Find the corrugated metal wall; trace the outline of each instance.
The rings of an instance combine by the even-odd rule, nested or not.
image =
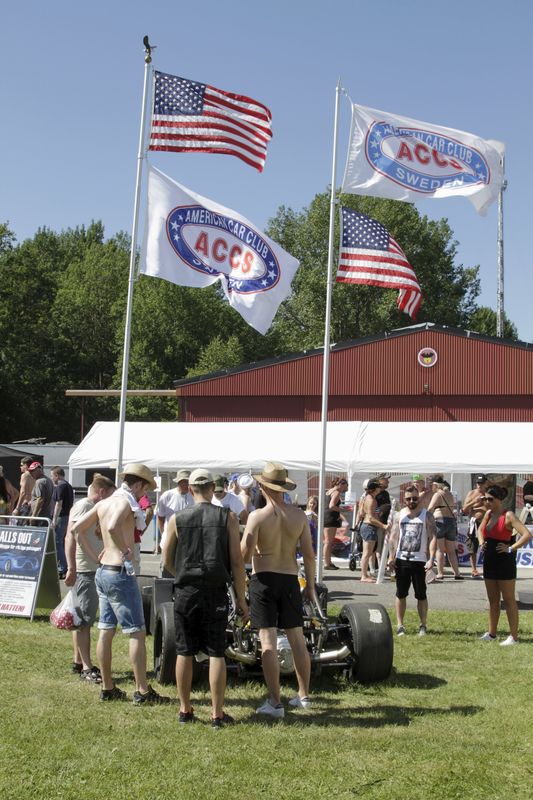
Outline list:
[[[533,349],[430,329],[415,331],[337,349],[331,353],[329,418],[333,420],[446,421],[533,421]],[[313,354],[177,387],[186,421],[320,420],[322,367],[322,354]],[[421,366],[416,359],[420,350],[429,347],[437,352],[437,363],[429,368]]]

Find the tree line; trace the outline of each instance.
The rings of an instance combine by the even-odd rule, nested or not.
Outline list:
[[[0,224],[0,354],[3,390],[0,394],[0,440],[6,442],[39,436],[52,440],[79,441],[79,400],[64,397],[66,388],[110,389],[120,387],[130,240],[125,232],[106,239],[102,222],[57,232],[41,227],[32,238],[19,243],[7,223]],[[329,192],[316,195],[308,208],[298,211],[282,206],[270,222],[266,232],[301,262],[288,299],[281,306],[270,330],[264,337],[254,330],[229,306],[216,286],[200,290],[177,286],[161,280],[139,275],[134,290],[129,379],[129,388],[172,388],[173,381],[271,357],[323,346],[329,214]],[[478,267],[457,264],[457,245],[446,219],[430,220],[410,204],[381,199],[345,195],[339,201],[382,222],[401,245],[418,278],[425,299],[416,322],[429,321],[496,335],[496,312],[476,304],[480,289]],[[372,335],[411,324],[409,318],[396,309],[396,291],[365,286],[333,285],[331,342],[337,342]],[[178,405],[169,398],[133,398],[128,401],[127,420],[175,420]],[[98,419],[118,419],[118,400],[97,398],[86,404],[87,427]],[[517,339],[516,327],[506,319],[504,336]]]

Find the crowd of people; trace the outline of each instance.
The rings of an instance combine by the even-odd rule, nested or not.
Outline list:
[[[179,470],[174,479],[175,487],[161,494],[155,509],[163,575],[174,580],[176,643],[176,683],[180,704],[179,721],[182,725],[196,720],[191,701],[193,658],[202,652],[208,658],[212,707],[211,725],[217,729],[235,721],[224,709],[226,669],[224,656],[228,615],[228,584],[233,583],[240,616],[258,629],[267,697],[256,713],[276,719],[286,714],[280,693],[280,668],[277,652],[278,629],[284,629],[293,654],[299,692],[288,702],[291,709],[310,709],[310,661],[303,634],[302,602],[297,556],[303,557],[307,599],[315,603],[315,559],[319,532],[318,497],[310,496],[305,511],[293,504],[290,493],[297,487],[281,463],[267,463],[260,474],[213,475],[207,469]],[[0,474],[0,503],[5,514],[20,515],[22,524],[51,524],[54,529],[59,572],[67,587],[74,587],[84,624],[73,632],[73,670],[82,680],[99,685],[101,701],[126,701],[127,695],[112,678],[112,648],[118,626],[129,639],[129,651],[135,682],[133,703],[138,706],[171,702],[154,690],[147,680],[144,612],[137,578],[140,561],[140,539],[153,510],[149,495],[157,486],[150,468],[137,462],[125,466],[118,488],[108,477],[95,473],[86,497],[77,501],[61,467],[53,467],[51,480],[38,462],[23,458],[19,491]],[[416,473],[403,489],[402,508],[389,494],[390,475],[383,473],[366,481],[353,520],[362,542],[361,583],[373,583],[375,570],[385,556],[387,569],[396,582],[395,610],[398,636],[404,636],[407,598],[412,587],[417,604],[420,637],[427,634],[427,583],[443,579],[446,558],[457,580],[463,580],[457,560],[456,500],[442,474],[426,479]],[[518,610],[515,597],[516,553],[532,536],[522,520],[504,506],[507,488],[493,484],[481,473],[461,505],[469,520],[467,539],[473,578],[479,579],[478,552],[483,552],[483,573],[489,605],[489,629],[480,638],[486,642],[496,641],[502,598],[511,634],[500,645],[509,646],[518,643]],[[323,533],[324,569],[338,569],[332,560],[333,542],[343,520],[342,509],[348,481],[337,476],[326,494]],[[91,629],[98,617],[99,636],[96,651],[99,667],[91,658]],[[533,500],[533,485],[525,484],[524,498]],[[248,584],[244,564],[253,566]]]

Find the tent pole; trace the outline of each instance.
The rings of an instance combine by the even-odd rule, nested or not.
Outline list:
[[[319,480],[319,505],[317,543],[317,580],[321,581],[323,573],[323,537],[325,502],[325,483],[328,405],[329,379],[330,343],[331,308],[333,281],[333,268],[336,198],[336,169],[339,99],[341,87],[339,78],[336,88],[333,145],[329,232],[327,284],[323,360],[322,399],[321,414],[321,454]]]

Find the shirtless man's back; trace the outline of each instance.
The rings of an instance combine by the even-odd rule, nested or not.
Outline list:
[[[278,628],[284,629],[292,651],[299,690],[298,695],[288,702],[294,708],[309,708],[311,704],[309,698],[310,660],[303,634],[302,600],[298,579],[297,546],[303,555],[308,597],[316,602],[315,589],[315,558],[307,518],[304,512],[295,506],[285,504],[282,494],[295,488],[294,482],[290,480],[282,464],[271,462],[266,464],[262,474],[254,476],[266,501],[266,506],[251,513],[246,526],[241,546],[244,559],[247,564],[252,557],[253,573],[250,583],[250,605],[252,625],[259,629],[262,652],[262,665],[269,696],[257,712],[276,718],[284,717],[284,709],[280,699],[280,668],[277,653]]]
[[[148,489],[154,489],[156,484],[151,472],[145,465],[134,463],[126,465],[121,486],[112,496],[100,502],[72,526],[71,530],[74,535],[78,535],[83,547],[88,545],[83,535],[95,522],[99,523],[104,547],[96,560],[101,563],[94,576],[99,598],[100,612],[99,626],[100,634],[97,650],[102,676],[101,700],[126,700],[126,693],[113,684],[111,669],[112,661],[112,642],[119,623],[123,633],[130,637],[130,658],[133,668],[136,686],[132,703],[139,705],[169,702],[168,698],[162,697],[148,685],[146,674],[146,655],[144,615],[141,595],[131,561],[133,557],[135,528],[145,529],[144,515],[137,502]]]

